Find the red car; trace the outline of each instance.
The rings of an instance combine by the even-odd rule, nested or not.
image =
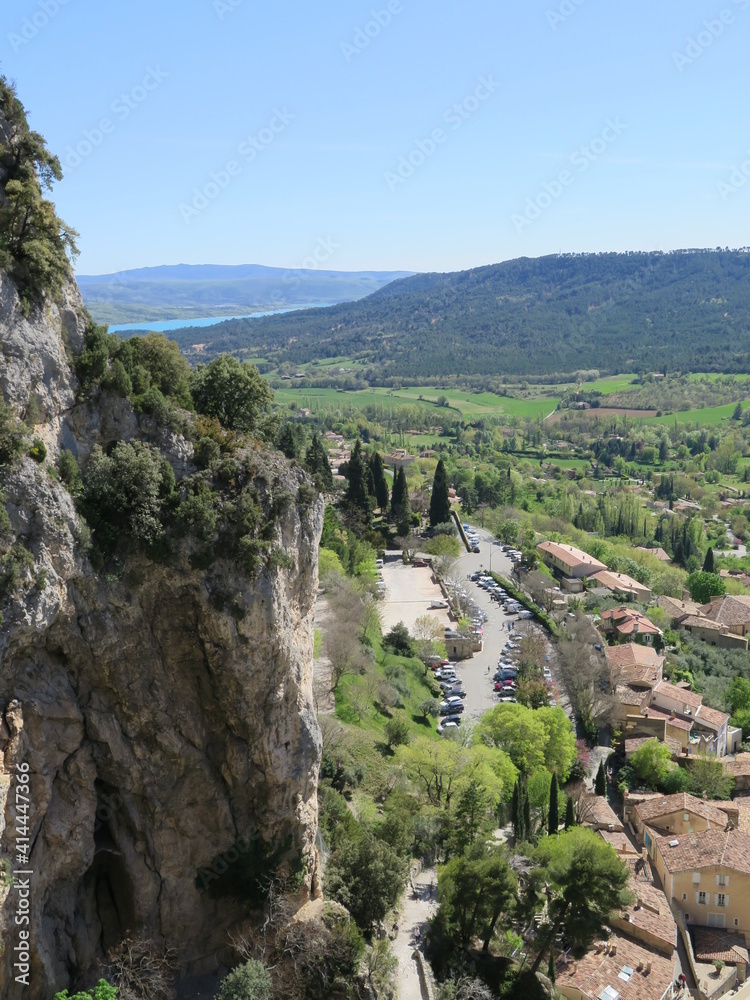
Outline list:
[[[415,567],[427,567],[428,563],[424,560],[420,559],[415,559],[412,564]]]

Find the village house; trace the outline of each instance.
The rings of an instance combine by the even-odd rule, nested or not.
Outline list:
[[[646,586],[625,574],[613,572],[609,570],[604,570],[592,575],[589,579],[589,583],[598,588],[603,588],[621,598],[627,598],[643,602],[650,601],[653,592]]]
[[[404,449],[396,449],[391,453],[383,456],[383,464],[387,467],[395,469],[407,468],[415,462],[416,456],[410,454]]]
[[[662,547],[650,548],[642,546],[636,546],[637,550],[640,551],[645,552],[652,555],[660,561],[666,564],[672,562],[667,552]]]
[[[640,642],[650,645],[654,643],[660,644],[663,637],[662,631],[640,612],[624,607],[620,607],[603,611],[600,618],[600,629],[607,638],[631,642]]]
[[[674,626],[680,619],[687,615],[696,615],[700,614],[700,604],[689,600],[679,600],[673,597],[659,596],[657,599],[657,605],[662,608],[670,619],[670,624]]]
[[[737,636],[746,636],[750,631],[750,596],[723,595],[713,597],[709,603],[701,607],[700,612],[703,617],[725,626],[728,631]]]
[[[561,582],[562,588],[571,592],[582,592],[584,579],[607,569],[606,565],[576,547],[567,544],[545,541],[536,546],[543,560]]]

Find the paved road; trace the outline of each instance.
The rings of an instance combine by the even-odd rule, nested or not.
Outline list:
[[[416,960],[412,957],[416,948],[421,948],[423,939],[429,927],[429,921],[438,908],[435,897],[436,875],[435,868],[424,870],[413,880],[416,892],[408,887],[399,907],[398,931],[392,945],[392,951],[398,961],[399,1000],[422,1000]]]
[[[480,554],[466,553],[458,559],[453,578],[462,581],[467,592],[489,617],[484,626],[483,651],[469,660],[463,661],[456,668],[462,678],[467,695],[465,700],[466,716],[476,720],[497,703],[491,680],[508,634],[507,623],[517,621],[516,616],[508,616],[497,603],[492,601],[486,591],[467,579],[467,575],[482,569],[489,569],[489,540],[493,537],[489,532],[477,529],[482,541]],[[497,546],[492,547],[492,570],[510,577],[512,563]]]

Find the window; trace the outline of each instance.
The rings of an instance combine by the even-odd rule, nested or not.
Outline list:
[[[690,814],[686,812],[684,814],[684,821],[687,822],[688,822],[690,818]]]
[[[723,908],[726,904],[725,902],[726,898],[724,893],[717,893],[716,896],[716,905]]]
[[[738,926],[739,924],[739,920],[738,918],[734,918],[734,926]]]
[[[701,877],[700,872],[693,872],[692,878],[693,884],[699,884],[701,880]]]
[[[726,875],[719,874],[721,875],[717,875],[717,885],[722,886],[727,886],[729,883],[729,877]]]
[[[687,899],[687,894],[685,893],[683,893],[682,896],[683,901],[686,901]]]
[[[706,905],[706,894],[703,890],[696,895],[698,896],[697,900],[698,904],[702,905]]]

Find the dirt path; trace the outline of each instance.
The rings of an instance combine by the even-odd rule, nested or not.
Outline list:
[[[335,699],[330,690],[331,686],[331,662],[321,650],[320,656],[314,659],[314,673],[313,677],[315,705],[317,714],[332,714],[335,710]],[[328,601],[323,595],[319,595],[316,603],[314,625],[321,633],[325,633],[326,629],[333,622],[333,616]]]
[[[393,953],[398,960],[399,1000],[424,1000],[421,990],[416,959],[412,957],[416,946],[421,948],[421,940],[427,931],[428,921],[437,910],[436,892],[437,878],[435,868],[424,869],[413,881],[416,893],[408,886],[400,906],[397,935],[392,944]]]

